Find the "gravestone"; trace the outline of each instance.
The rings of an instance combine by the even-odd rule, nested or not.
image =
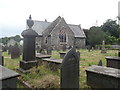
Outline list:
[[[102,44],[101,53],[106,53],[107,52],[105,48],[105,41],[103,40]]]
[[[19,50],[18,45],[17,47],[16,45],[12,47],[11,50],[11,59],[19,58],[20,56],[20,48]]]
[[[98,64],[98,66],[102,66],[102,60],[100,60]]]
[[[49,47],[47,49],[47,54],[50,55],[52,54],[52,49],[53,48]]]
[[[34,66],[36,66],[37,60],[35,60],[35,39],[38,35],[32,28],[32,27],[34,23],[32,19],[31,21],[31,14],[28,20],[27,19],[27,24],[29,28],[28,29],[23,31],[21,35],[24,37],[23,46],[23,59],[24,60],[20,61],[20,66],[19,70],[24,73],[28,72],[28,70]]]
[[[11,54],[11,50],[13,46],[10,45],[8,48],[8,55]]]
[[[0,65],[2,65],[3,67],[4,63],[4,57],[2,55],[2,51],[0,51]]]
[[[66,55],[64,59],[63,60],[61,67],[61,88],[78,88],[79,90],[79,61],[80,57],[79,59],[80,55],[80,54],[81,53],[77,52],[76,51],[73,47]]]
[[[64,51],[66,51],[66,46],[67,45],[63,44],[62,49]]]
[[[66,54],[66,52],[60,52],[60,58],[64,58],[64,57]]]

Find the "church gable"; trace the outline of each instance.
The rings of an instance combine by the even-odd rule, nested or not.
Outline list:
[[[44,35],[49,35],[53,29],[61,19],[60,15],[59,17],[50,24],[42,33]]]
[[[73,45],[74,43],[74,33],[73,32],[65,21],[64,18],[61,18],[61,19],[53,29],[51,33],[50,32],[51,38],[51,44],[56,45],[54,44],[58,44],[57,46],[61,45],[60,44]]]

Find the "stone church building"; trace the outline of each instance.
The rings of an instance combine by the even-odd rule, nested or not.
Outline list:
[[[47,22],[46,20],[44,21],[40,21],[32,20],[34,21],[34,25],[33,25],[32,29],[36,31],[39,35],[36,39],[36,45],[41,48],[46,48],[51,47],[55,49],[59,49],[63,47],[64,46],[68,47],[67,48],[75,46],[77,48],[83,48],[85,47],[86,39],[85,41],[86,37],[84,32],[81,28],[80,25],[67,24],[63,17],[59,17],[61,16],[57,17],[53,22]]]

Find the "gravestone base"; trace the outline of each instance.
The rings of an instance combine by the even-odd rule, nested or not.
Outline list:
[[[28,72],[29,69],[35,66],[36,66],[37,62],[37,60],[33,61],[20,61],[20,68],[18,70],[24,73]]]
[[[102,53],[107,53],[107,50],[106,49],[102,49],[101,52]]]
[[[64,57],[66,54],[66,52],[61,52],[60,54],[60,58],[64,58]]]

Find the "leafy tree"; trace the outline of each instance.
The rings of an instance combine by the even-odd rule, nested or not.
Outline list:
[[[101,29],[101,27],[97,27],[95,26],[91,27],[88,31],[86,31],[87,40],[87,44],[88,42],[91,47],[95,47],[95,45],[101,44],[103,40],[105,40],[106,35]]]
[[[108,34],[117,38],[119,38],[120,30],[119,31],[119,26],[116,22],[116,20],[108,19],[101,27],[102,30]]]
[[[17,34],[14,38],[15,41],[20,42],[21,41],[21,37],[18,35]]]

